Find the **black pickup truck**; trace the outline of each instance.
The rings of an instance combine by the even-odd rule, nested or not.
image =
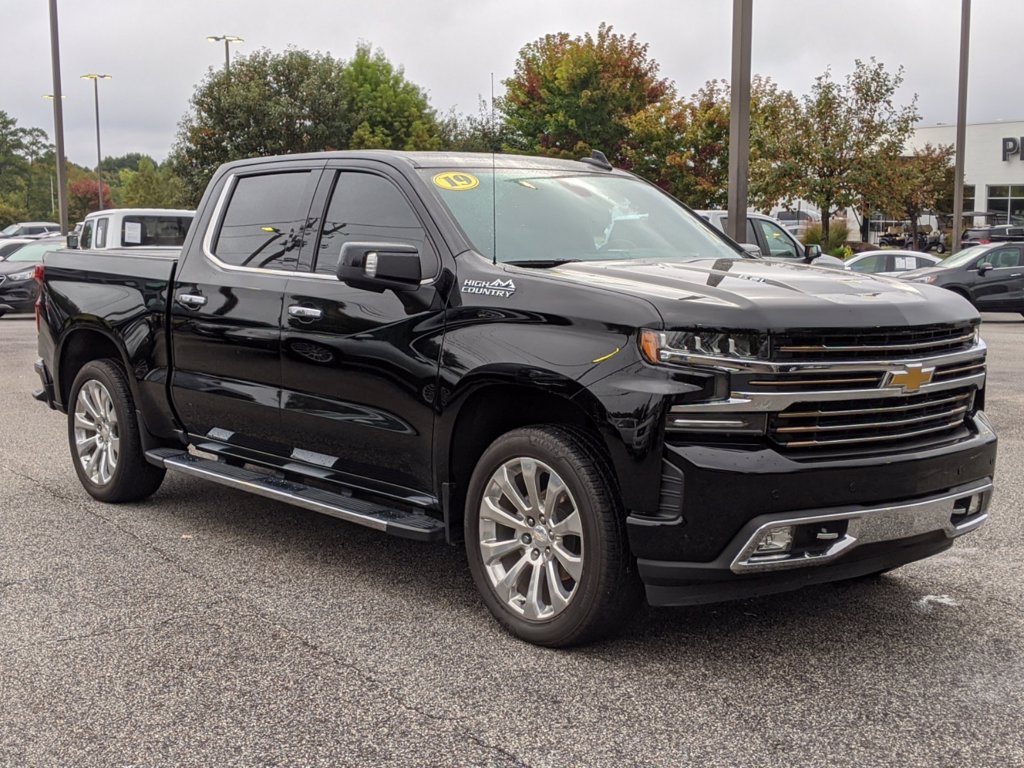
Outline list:
[[[213,177],[179,257],[162,252],[53,252],[40,270],[38,398],[66,414],[72,463],[87,492],[106,502],[137,501],[155,492],[167,471],[184,473],[402,536],[427,541],[464,542],[472,575],[488,608],[512,633],[553,647],[587,642],[620,626],[642,598],[661,606],[720,601],[874,574],[938,553],[985,521],[992,488],[997,439],[983,412],[986,352],[976,311],[964,299],[934,287],[753,257],[667,194],[595,157],[580,162],[508,156],[341,151],[227,163]]]

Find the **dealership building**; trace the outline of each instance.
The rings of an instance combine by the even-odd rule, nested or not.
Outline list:
[[[987,212],[1000,215],[991,217],[986,221],[980,217],[973,223],[980,224],[1007,223],[1007,216],[1020,217],[1019,222],[1024,224],[1024,121],[996,121],[998,122],[968,124],[966,128],[964,210]],[[919,149],[927,145],[955,145],[955,124],[940,124],[933,126],[917,128],[908,145],[909,150]]]

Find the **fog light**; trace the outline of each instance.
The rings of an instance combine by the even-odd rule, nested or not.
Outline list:
[[[788,553],[792,549],[794,529],[793,526],[784,526],[770,529],[763,534],[757,544],[753,554],[755,555],[776,555]]]
[[[973,515],[978,513],[982,510],[983,494],[979,494],[972,495],[968,508],[968,516]]]

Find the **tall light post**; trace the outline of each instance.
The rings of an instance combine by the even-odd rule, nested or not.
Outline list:
[[[68,228],[68,191],[64,147],[61,70],[60,66],[59,43],[58,16],[56,0],[49,0],[51,63],[53,87],[54,127],[58,184],[58,197],[59,219],[62,235],[66,235]]]
[[[971,4],[970,0],[962,0],[961,15],[961,30],[959,60],[958,106],[955,139],[954,202],[953,232],[951,234],[951,252],[955,253],[960,250],[963,224],[963,205],[965,150],[966,116],[970,30],[970,18]]]
[[[244,42],[244,39],[240,37],[232,35],[222,35],[218,36],[207,36],[207,40],[212,43],[223,42],[225,50],[225,73],[229,75],[230,67],[230,44]]]
[[[733,0],[732,74],[730,84],[731,93],[728,179],[728,235],[738,242],[746,242],[746,216],[748,192],[749,140],[751,72],[752,0]]]
[[[113,78],[108,74],[89,73],[81,76],[82,79],[92,80],[94,85],[95,112],[96,128],[97,158],[98,206],[99,211],[103,209],[102,184],[101,170],[100,167],[102,159],[100,141],[100,127],[98,93],[98,84],[99,80],[108,80]]]

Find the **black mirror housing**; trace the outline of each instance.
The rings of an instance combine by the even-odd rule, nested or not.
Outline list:
[[[67,235],[66,247],[70,249],[79,249],[79,234],[71,233]]]
[[[978,265],[977,270],[979,275],[983,275],[994,268],[993,264],[989,262],[984,262]]]
[[[804,255],[807,262],[810,262],[822,255],[822,249],[820,245],[816,244],[805,245],[805,251]]]
[[[401,291],[414,291],[420,287],[422,272],[418,249],[414,246],[400,243],[345,242],[341,249],[336,274],[339,280],[349,286],[380,293],[386,290]]]

